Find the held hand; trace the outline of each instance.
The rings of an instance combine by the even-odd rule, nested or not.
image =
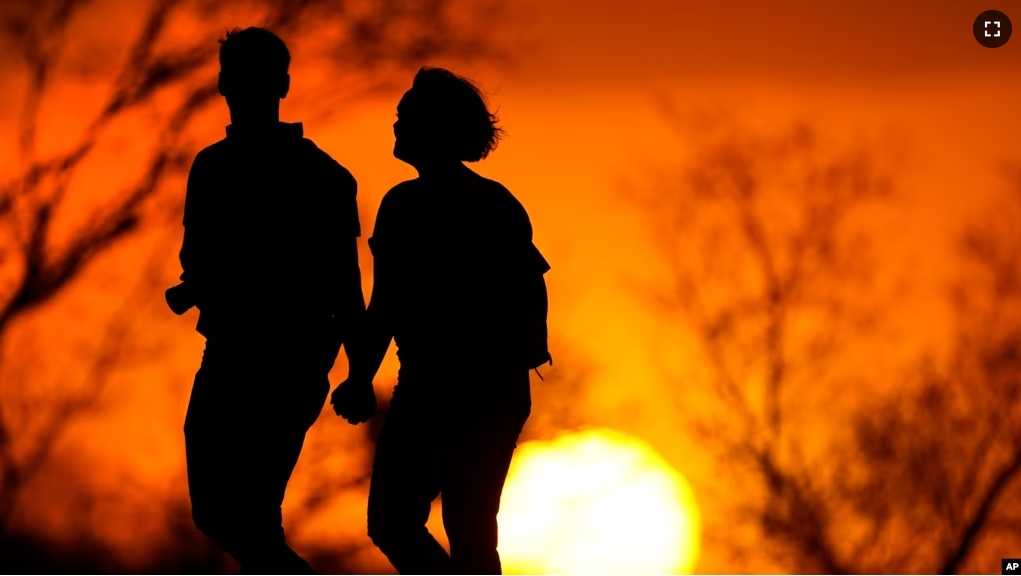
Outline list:
[[[348,379],[337,386],[331,396],[331,402],[337,415],[342,417],[350,423],[354,425],[368,421],[376,412],[376,400],[371,382],[359,381]]]

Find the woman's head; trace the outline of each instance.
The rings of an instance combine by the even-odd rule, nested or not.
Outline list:
[[[472,162],[483,159],[494,149],[503,132],[496,124],[497,118],[487,107],[484,97],[474,83],[445,69],[423,67],[416,75],[412,87],[402,98],[397,110],[398,118],[394,125],[395,141],[394,156],[413,165],[456,160]]]

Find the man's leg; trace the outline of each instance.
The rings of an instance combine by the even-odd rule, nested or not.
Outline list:
[[[285,544],[280,509],[286,486],[301,450],[305,434],[320,411],[329,387],[324,375],[321,383],[305,382],[311,378],[302,377],[279,366],[245,366],[251,357],[240,359],[228,354],[211,356],[207,353],[195,382],[185,427],[188,473],[194,519],[198,528],[240,562],[242,572],[263,572],[310,573],[312,568]]]
[[[450,546],[451,574],[501,574],[502,568],[497,548],[498,542],[497,516],[503,488],[518,438],[530,412],[530,401],[528,397],[528,373],[495,376],[482,384],[495,393],[484,398],[465,394],[465,402],[453,413],[459,419],[448,428],[445,445],[445,462],[442,484],[443,519]]]
[[[407,405],[401,403],[412,398],[402,398],[399,384],[385,418],[376,449],[369,494],[368,511],[368,533],[373,542],[384,554],[400,574],[448,574],[450,560],[447,553],[426,528],[432,502],[440,492],[437,477],[437,450],[435,446],[435,428],[431,421],[437,416],[429,413],[426,406],[413,404]]]
[[[299,457],[306,433],[311,423],[306,419],[302,420],[294,413],[266,417],[261,424],[249,429],[249,441],[244,444],[248,454],[244,461],[245,476],[249,479],[245,491],[245,507],[239,517],[244,525],[245,544],[238,559],[243,573],[296,574],[312,574],[312,567],[285,543],[281,510],[287,484]],[[319,403],[320,409],[325,399],[324,394]]]
[[[188,481],[192,507],[192,514],[196,527],[233,557],[238,558],[240,549],[239,509],[242,501],[236,488],[244,479],[238,474],[240,461],[237,448],[240,442],[237,432],[242,426],[230,404],[230,389],[220,384],[227,375],[210,362],[207,354],[194,382],[184,427]]]

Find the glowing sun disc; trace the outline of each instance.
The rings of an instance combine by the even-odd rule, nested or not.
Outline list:
[[[499,549],[506,573],[607,573],[628,574],[651,573],[691,573],[697,560],[700,528],[700,515],[691,490],[685,479],[644,441],[612,430],[598,429],[563,435],[552,441],[535,441],[522,444],[515,453],[502,498],[499,519]]]

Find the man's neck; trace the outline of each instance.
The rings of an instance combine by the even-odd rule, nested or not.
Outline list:
[[[244,130],[253,130],[261,128],[272,127],[279,123],[279,105],[274,107],[239,109],[230,109],[231,124]]]

